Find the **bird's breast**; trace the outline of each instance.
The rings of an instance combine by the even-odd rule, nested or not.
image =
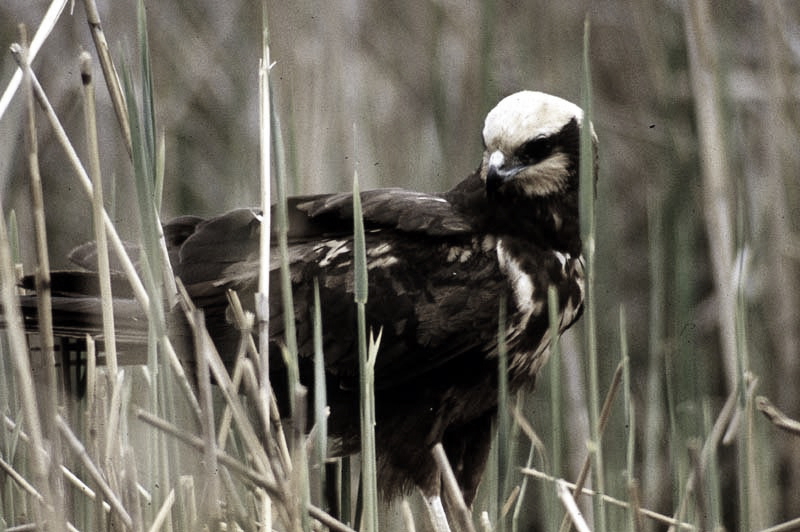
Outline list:
[[[495,249],[499,268],[506,277],[510,302],[505,334],[509,349],[509,370],[515,375],[533,376],[546,361],[551,341],[551,332],[548,305],[548,288],[554,287],[558,301],[557,320],[558,331],[563,332],[580,316],[583,307],[584,291],[584,272],[582,255],[574,257],[568,253],[551,249],[545,249],[514,239],[498,238]]]

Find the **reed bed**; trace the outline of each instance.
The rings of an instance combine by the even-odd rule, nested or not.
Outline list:
[[[286,218],[280,207],[288,194],[390,185],[429,190],[446,189],[479,163],[481,118],[501,95],[523,87],[546,90],[582,103],[600,138],[600,177],[595,186],[588,178],[593,159],[584,148],[582,214],[588,278],[586,314],[578,326],[554,343],[552,357],[531,396],[503,396],[491,461],[471,514],[463,508],[450,519],[455,530],[792,530],[800,528],[798,429],[798,317],[797,170],[797,61],[792,51],[800,14],[794,4],[731,2],[725,9],[704,1],[673,4],[605,2],[603,10],[536,3],[515,8],[488,3],[459,8],[442,2],[416,2],[406,7],[364,3],[348,11],[340,6],[230,4],[203,15],[184,2],[105,6],[84,0],[70,17],[66,4],[0,7],[1,20],[26,21],[30,28],[0,27],[5,43],[16,43],[3,67],[0,124],[3,174],[0,267],[5,327],[0,364],[0,523],[7,530],[196,530],[428,530],[416,493],[391,505],[379,501],[371,443],[370,365],[380,348],[380,331],[361,330],[363,453],[347,460],[328,456],[324,395],[316,391],[313,419],[304,419],[307,392],[292,371],[292,415],[282,421],[270,391],[265,350],[249,332],[268,326],[263,317],[240,312],[241,354],[232,373],[226,370],[193,306],[171,275],[160,228],[161,217],[192,211],[210,214],[241,204],[276,204],[275,241],[262,244],[286,262]],[[106,329],[99,347],[89,338],[75,349],[48,334],[46,321],[38,338],[26,337],[17,311],[19,270],[36,274],[41,311],[48,316],[48,261],[61,268],[66,251],[88,239],[98,241],[102,279],[110,258],[123,269],[149,319],[147,349],[135,360],[115,346],[112,305],[104,287]],[[190,352],[170,338],[161,302],[174,300],[192,328]],[[77,398],[64,370],[70,349],[82,358],[84,394]],[[137,269],[127,256],[123,240],[138,240],[146,259]],[[196,383],[186,374],[181,359],[196,359]],[[362,267],[356,306],[369,298]],[[298,348],[287,340],[285,359],[290,369]],[[282,275],[284,305],[292,305],[287,274]],[[754,20],[759,32],[739,27],[742,16]],[[88,54],[63,58],[78,42]]]

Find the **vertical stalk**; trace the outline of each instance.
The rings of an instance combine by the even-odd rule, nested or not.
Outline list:
[[[50,518],[47,508],[51,504],[52,498],[48,476],[48,466],[49,458],[44,450],[44,441],[27,346],[24,334],[24,329],[17,296],[15,271],[11,258],[8,234],[4,218],[0,216],[0,291],[10,350],[11,359],[15,374],[14,379],[30,443],[30,456],[35,482],[42,496],[42,503],[33,498],[33,517],[39,523]]]
[[[561,386],[562,378],[562,366],[559,329],[560,325],[558,294],[556,287],[552,285],[548,288],[549,323],[551,339],[549,368],[550,384],[550,398],[552,437],[551,443],[552,453],[551,471],[554,477],[561,478],[564,473],[563,469],[564,449],[565,442],[563,438],[564,432],[562,390]],[[547,490],[548,514],[549,526],[551,530],[556,530],[558,526],[559,510],[561,508],[554,490]]]
[[[378,532],[376,455],[375,442],[374,353],[370,353],[367,341],[366,305],[368,297],[368,285],[365,238],[357,171],[354,175],[353,186],[354,247],[353,251],[354,273],[355,278],[354,293],[357,310],[357,320],[361,410],[362,486],[364,503],[363,528],[366,532]]]
[[[262,56],[259,67],[259,105],[261,210],[259,287],[256,296],[256,315],[258,320],[259,352],[260,359],[259,370],[259,399],[265,406],[263,412],[270,412],[269,403],[271,395],[269,376],[269,306],[271,223],[271,116],[271,103],[269,85],[269,76],[270,56],[267,1],[262,0]],[[267,434],[270,429],[269,418],[260,420]]]
[[[327,403],[325,366],[323,348],[323,339],[319,282],[315,277],[314,282],[313,340],[314,348],[314,421],[317,437],[316,448],[317,452],[315,461],[319,469],[320,481],[316,490],[317,500],[321,503],[326,492],[326,483],[330,480],[326,478],[327,440],[327,418],[326,411]]]
[[[498,343],[498,410],[497,421],[498,425],[497,432],[497,474],[496,493],[497,515],[496,528],[498,532],[504,532],[506,528],[506,520],[502,510],[504,505],[507,488],[509,483],[508,476],[511,451],[511,437],[510,418],[508,410],[509,406],[508,377],[508,353],[506,337],[507,306],[505,297],[501,296],[499,302],[498,329],[497,337]]]
[[[60,439],[54,423],[57,412],[57,377],[56,373],[52,315],[52,304],[50,288],[50,269],[46,238],[43,192],[38,160],[38,143],[36,133],[35,111],[32,82],[28,58],[27,37],[24,26],[20,26],[22,49],[22,59],[25,64],[24,70],[28,131],[28,152],[33,218],[36,242],[37,265],[35,273],[39,333],[45,371],[45,403],[43,411],[44,420],[44,435],[57,447]],[[43,481],[54,488],[53,492],[49,487],[43,494],[44,501],[42,517],[46,518],[47,523],[46,527],[57,530],[66,524],[63,503],[63,494],[59,492],[60,483],[58,478],[49,478],[52,474],[59,475],[60,461],[60,450],[53,450],[48,461],[35,459],[35,469],[38,482]],[[33,416],[33,411],[36,407],[35,398],[31,397],[27,401],[29,410],[26,417],[29,422],[38,424],[41,420]],[[8,287],[10,291],[17,282],[15,278]],[[9,260],[0,266],[4,269],[10,261],[10,253]],[[39,455],[39,449],[34,448],[33,455]],[[8,271],[12,274],[15,270],[12,264]],[[9,305],[5,305],[5,310],[9,311]],[[3,237],[7,242],[7,234]]]
[[[32,203],[32,213],[35,236],[36,263],[35,278],[37,301],[37,315],[42,356],[45,367],[47,405],[45,427],[48,436],[53,437],[55,433],[50,416],[55,416],[57,401],[57,384],[53,330],[50,268],[47,241],[42,182],[40,172],[34,101],[30,77],[25,75],[26,94],[28,157]],[[27,39],[23,25],[20,28],[23,45]],[[27,58],[27,51],[23,47],[23,60],[29,65]]]
[[[734,265],[732,212],[730,195],[731,181],[725,141],[719,80],[721,74],[711,13],[707,0],[694,1],[684,0],[683,4],[689,60],[689,72],[694,100],[703,183],[707,235],[709,240],[713,277],[718,304],[718,318],[727,389],[736,389],[736,290],[730,274]]]
[[[106,82],[113,106],[125,143],[128,153],[132,158],[132,143],[129,119],[125,102],[118,74],[114,66],[102,26],[95,0],[83,0],[88,23]]]
[[[591,73],[589,58],[590,26],[588,16],[584,25],[583,56],[582,103],[584,114],[580,140],[581,152],[580,162],[581,230],[586,268],[586,308],[585,326],[589,381],[589,412],[591,436],[594,458],[594,489],[600,493],[604,493],[604,470],[600,423],[600,400],[597,343],[597,323],[595,293],[595,245],[596,229],[595,206],[596,177],[595,173],[596,163],[593,146]],[[595,524],[597,530],[606,530],[605,506],[601,499],[597,499],[595,505]]]
[[[92,205],[94,235],[97,248],[98,272],[102,305],[102,313],[104,342],[107,365],[112,386],[116,384],[117,368],[116,337],[114,325],[114,319],[107,237],[102,222],[104,200],[99,155],[99,146],[96,125],[96,116],[91,58],[87,51],[81,54],[81,76],[84,88],[85,112],[85,124],[87,137],[89,165],[93,188]]]

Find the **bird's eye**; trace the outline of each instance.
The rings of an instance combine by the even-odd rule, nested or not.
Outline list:
[[[538,137],[525,142],[517,151],[517,156],[524,164],[534,164],[541,161],[546,158],[552,153],[553,147],[551,139],[544,137]]]

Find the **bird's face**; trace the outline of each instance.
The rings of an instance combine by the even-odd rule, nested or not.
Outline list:
[[[481,177],[485,183],[488,196],[493,197],[512,191],[515,196],[521,194],[527,197],[543,197],[561,193],[577,184],[577,171],[579,158],[580,130],[583,114],[579,107],[563,99],[540,92],[522,91],[506,97],[487,115],[483,132],[485,148],[481,170]]]

